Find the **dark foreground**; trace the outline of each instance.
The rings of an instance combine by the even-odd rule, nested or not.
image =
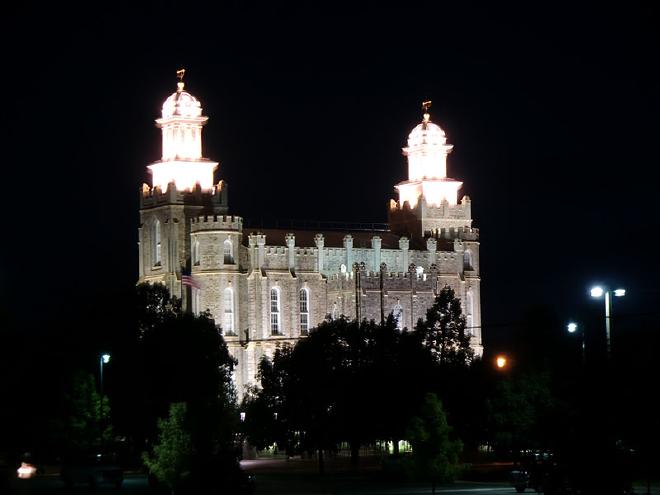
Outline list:
[[[426,483],[389,479],[375,466],[363,465],[359,471],[353,471],[344,465],[329,465],[327,473],[323,476],[319,476],[314,463],[307,461],[261,460],[263,461],[243,461],[242,468],[256,476],[256,488],[255,495],[263,494],[350,495],[426,495],[431,493],[431,486]],[[56,475],[41,476],[28,480],[12,479],[10,486],[10,493],[20,495],[86,495],[121,494],[169,495],[169,489],[150,489],[145,474],[126,474],[122,488],[103,487],[92,489],[83,485],[66,488]],[[515,490],[505,481],[497,480],[500,476],[494,475],[493,480],[475,481],[459,481],[452,485],[444,485],[436,488],[436,493],[444,495],[515,495]],[[646,493],[646,485],[637,485],[634,492],[641,495]],[[660,486],[653,484],[650,493],[660,495]],[[526,491],[530,494],[535,493],[531,490]]]

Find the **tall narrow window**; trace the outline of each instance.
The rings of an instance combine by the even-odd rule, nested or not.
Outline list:
[[[154,266],[161,266],[161,230],[160,221],[156,220],[153,225],[152,234],[152,260]]]
[[[278,288],[271,288],[271,332],[273,335],[277,335],[281,334],[281,323],[280,300],[280,292]]]
[[[465,309],[466,317],[466,334],[474,337],[475,333],[473,325],[473,293],[471,288],[467,290],[466,299]]]
[[[199,250],[199,240],[195,239],[192,244],[192,261],[193,265],[199,265],[200,263]]]
[[[233,247],[232,243],[230,239],[226,239],[224,242],[224,250],[223,248],[224,256],[224,264],[233,264],[234,262],[233,251]]]
[[[402,330],[403,330],[403,309],[398,300],[397,299],[397,303],[394,307],[392,313],[394,319],[396,323],[397,329]]]
[[[299,291],[300,321],[300,331],[301,335],[307,335],[309,331],[309,293],[308,289],[304,288]]]
[[[472,255],[471,251],[468,249],[464,251],[464,270],[471,270],[473,269],[472,260]]]
[[[194,314],[199,314],[200,312],[201,300],[201,293],[200,289],[194,287],[190,290],[192,290],[192,310]]]
[[[226,288],[224,291],[224,304],[223,331],[225,335],[235,335],[234,322],[234,303],[233,290],[230,288]]]

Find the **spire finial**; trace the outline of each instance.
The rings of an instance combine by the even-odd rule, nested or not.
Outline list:
[[[423,123],[426,124],[430,121],[430,115],[428,111],[432,104],[432,100],[427,100],[429,101],[425,101],[421,104],[424,112],[423,117]]]
[[[184,86],[183,77],[184,79],[185,74],[185,70],[186,69],[182,68],[178,70],[177,70],[176,74],[179,81],[177,84],[177,89],[179,92],[183,90]]]

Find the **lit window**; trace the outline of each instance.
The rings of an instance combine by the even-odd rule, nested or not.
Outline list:
[[[271,288],[271,332],[273,335],[277,335],[281,333],[281,328],[280,321],[281,323],[280,306],[280,293],[278,288]]]
[[[201,293],[200,289],[192,287],[192,310],[194,314],[198,314],[200,313],[201,299]]]
[[[232,243],[230,239],[226,239],[224,242],[224,247],[223,251],[224,255],[224,264],[233,264],[234,262],[233,251],[233,247]]]
[[[198,265],[200,264],[199,251],[199,242],[198,240],[194,240],[192,246],[192,261],[193,265]]]
[[[394,319],[396,323],[397,329],[402,330],[403,328],[403,309],[398,300],[397,303],[394,307],[392,313]]]
[[[469,249],[464,251],[464,270],[471,270],[473,269],[472,260],[472,254],[470,250]]]
[[[225,335],[235,335],[234,324],[234,303],[233,290],[230,288],[226,288],[224,291],[224,300],[223,331]]]
[[[304,288],[299,291],[300,317],[300,331],[301,335],[307,335],[309,331],[309,294],[308,289]]]
[[[154,266],[161,266],[161,230],[160,221],[156,220],[153,225],[152,234],[152,258]]]
[[[471,336],[475,335],[473,324],[473,293],[471,288],[467,290],[466,299],[465,309],[466,315],[466,333]]]

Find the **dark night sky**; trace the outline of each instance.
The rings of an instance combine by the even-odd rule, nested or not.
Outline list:
[[[175,69],[186,67],[186,89],[199,98],[210,120],[205,129],[205,155],[221,162],[218,176],[230,184],[230,212],[253,220],[260,217],[383,222],[394,185],[406,176],[406,162],[400,151],[408,134],[421,118],[420,101],[433,99],[432,119],[444,128],[455,149],[449,159],[449,174],[465,181],[464,192],[472,197],[475,226],[481,228],[483,324],[501,337],[530,304],[550,304],[567,317],[586,301],[586,288],[595,281],[624,285],[630,292],[618,308],[622,315],[655,312],[660,299],[657,256],[658,138],[658,10],[627,1],[616,7],[581,8],[568,2],[482,7],[470,2],[432,3],[407,8],[361,7],[325,1],[312,8],[269,6],[243,1],[214,10],[189,2],[165,2],[138,8],[90,2],[87,11],[71,7],[16,6],[2,18],[3,100],[4,263],[0,276],[3,303],[13,315],[30,314],[30,325],[46,331],[76,308],[114,297],[131,287],[137,276],[138,188],[147,178],[146,165],[160,157],[160,135],[153,123],[165,98],[175,90]]]

